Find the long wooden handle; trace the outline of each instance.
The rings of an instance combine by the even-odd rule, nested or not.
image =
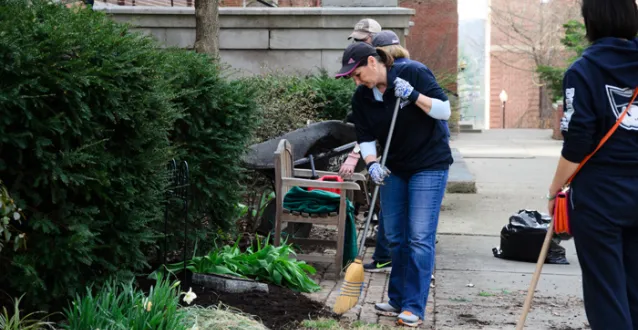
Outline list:
[[[554,231],[554,219],[552,216],[547,232],[539,257],[536,265],[536,269],[534,273],[529,287],[527,296],[523,307],[523,311],[518,321],[517,325],[516,330],[523,330],[526,320],[528,314],[530,309],[533,298],[541,273],[550,245]]]

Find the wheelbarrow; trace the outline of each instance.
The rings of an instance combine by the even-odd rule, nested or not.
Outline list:
[[[328,171],[338,169],[341,164],[339,161],[344,160],[353,149],[356,143],[356,133],[354,125],[334,120],[330,120],[311,124],[273,139],[257,144],[252,145],[242,159],[245,167],[259,172],[274,180],[274,153],[280,141],[284,138],[291,143],[295,157],[294,167],[310,169],[309,155],[313,155],[316,170]],[[361,171],[365,166],[359,163],[355,171]]]
[[[285,138],[292,144],[295,168],[312,169],[313,165],[316,170],[323,171],[338,172],[340,167],[356,144],[356,133],[354,125],[340,121],[331,120],[311,124],[273,139],[257,144],[252,145],[242,159],[245,168],[253,170],[269,178],[274,189],[275,182],[274,153],[280,141]],[[274,198],[265,207],[257,232],[264,235],[270,233],[274,227],[276,207]],[[294,233],[295,237],[309,237],[312,224],[297,224],[292,231],[288,227],[286,233]],[[365,168],[364,162],[360,161],[355,168],[355,172],[362,172]]]

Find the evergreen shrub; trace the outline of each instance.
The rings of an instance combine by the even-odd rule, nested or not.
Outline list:
[[[152,39],[129,33],[127,28],[90,9],[69,9],[64,6],[39,0],[4,0],[0,4],[0,175],[28,220],[19,229],[26,233],[27,251],[4,249],[0,255],[0,281],[3,289],[13,293],[26,293],[25,302],[43,309],[55,309],[66,305],[66,299],[84,291],[85,286],[112,277],[129,277],[148,266],[146,253],[158,240],[158,227],[163,217],[163,196],[166,185],[165,163],[172,158],[169,134],[179,113],[174,109],[169,81],[165,80],[166,57]]]

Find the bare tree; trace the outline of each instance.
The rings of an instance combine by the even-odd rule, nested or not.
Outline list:
[[[563,25],[572,19],[579,19],[579,0],[492,0],[491,10],[493,31],[497,36],[497,42],[501,48],[499,53],[506,54],[519,54],[533,61],[535,67],[520,67],[510,61],[504,56],[500,56],[498,52],[493,52],[493,57],[500,62],[512,68],[535,73],[537,67],[556,64],[566,59],[561,42],[564,35]],[[547,119],[552,113],[551,104],[545,83],[536,74],[534,83],[540,87],[541,104],[540,115],[541,119]]]
[[[219,51],[219,0],[196,0],[195,3],[196,29],[196,35],[194,47],[196,52],[209,54],[217,58]]]

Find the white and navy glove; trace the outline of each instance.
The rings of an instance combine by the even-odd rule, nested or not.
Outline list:
[[[373,162],[368,165],[368,172],[370,175],[370,177],[374,183],[378,185],[382,185],[384,180],[390,173],[390,171],[385,167],[382,168],[380,164],[377,162]]]
[[[409,97],[413,94],[414,90],[413,86],[405,80],[401,78],[397,77],[394,81],[394,91],[396,97],[402,99],[401,108],[410,103]]]

